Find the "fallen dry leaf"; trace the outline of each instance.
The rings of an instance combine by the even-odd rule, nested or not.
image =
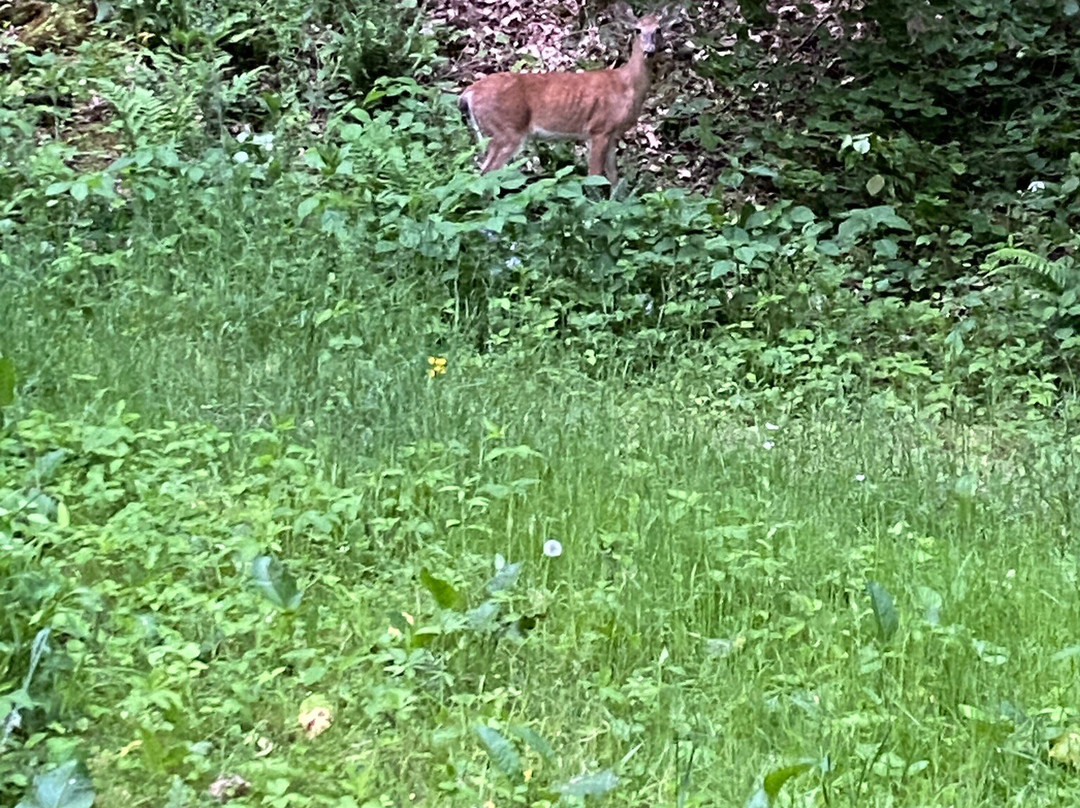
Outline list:
[[[1054,741],[1048,756],[1053,760],[1075,769],[1080,769],[1080,732],[1067,732]]]

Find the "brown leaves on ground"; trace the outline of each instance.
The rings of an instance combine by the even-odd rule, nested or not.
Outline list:
[[[798,4],[773,0],[761,5],[761,19],[748,27],[739,4],[724,0],[678,1],[687,11],[686,21],[674,31],[666,32],[667,56],[661,56],[654,71],[653,86],[639,123],[624,137],[631,146],[624,160],[633,160],[640,171],[668,173],[671,184],[706,191],[730,164],[725,153],[737,144],[723,141],[707,149],[691,130],[705,115],[717,122],[707,128],[722,134],[737,134],[739,120],[773,118],[797,126],[805,110],[782,107],[777,90],[762,80],[749,94],[745,88],[730,91],[722,74],[694,69],[706,56],[716,64],[733,56],[739,31],[756,44],[760,65],[805,65],[801,81],[813,82],[817,75],[836,71],[832,49],[819,47],[819,41],[837,41],[866,34],[859,23],[849,23],[858,0],[816,0]],[[565,0],[432,0],[427,11],[449,60],[441,76],[462,88],[485,74],[515,69],[553,71],[616,66],[628,57],[631,32],[609,23],[613,2]],[[656,4],[633,2],[632,6],[642,13]],[[737,193],[754,197],[754,191],[745,188]]]
[[[70,49],[82,42],[88,34],[90,14],[86,9],[75,6],[41,0],[14,0],[10,2],[0,2],[0,30],[7,29],[4,33],[35,51]]]

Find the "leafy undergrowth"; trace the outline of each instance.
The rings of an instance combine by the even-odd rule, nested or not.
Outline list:
[[[27,806],[50,804],[49,767],[80,758],[87,771],[60,770],[104,806],[209,805],[212,795],[250,805],[551,805],[605,793],[609,805],[783,804],[780,787],[810,804],[976,806],[1024,795],[1025,805],[1066,805],[1080,796],[1067,745],[1078,720],[1076,516],[1075,441],[1047,422],[984,430],[935,427],[901,419],[734,424],[677,405],[669,393],[580,383],[571,391],[542,378],[522,383],[500,426],[456,405],[478,387],[437,363],[416,406],[431,433],[341,473],[293,439],[292,424],[232,434],[198,423],[149,425],[120,406],[107,417],[68,422],[34,411],[8,425],[0,442],[0,582],[6,617],[0,629],[0,692],[5,716],[0,791],[6,804],[27,792]]]

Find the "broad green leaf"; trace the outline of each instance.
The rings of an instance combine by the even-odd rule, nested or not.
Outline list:
[[[735,262],[729,259],[722,259],[715,262],[712,266],[710,274],[710,280],[712,280],[729,275],[735,272],[736,268]]]
[[[577,797],[601,796],[613,790],[618,785],[618,778],[611,770],[603,770],[598,772],[585,774],[572,778],[565,783],[555,786],[555,791],[564,796]]]
[[[464,595],[457,590],[448,582],[433,575],[425,566],[420,573],[421,584],[433,595],[439,608],[459,611],[463,610],[466,603]]]
[[[899,250],[899,246],[894,240],[887,238],[875,240],[873,244],[875,252],[875,257],[879,257],[889,259],[895,258],[898,254]]]
[[[71,196],[77,201],[82,202],[87,198],[89,192],[89,188],[86,182],[82,181],[78,181],[73,183],[70,189]]]
[[[1051,656],[1051,661],[1056,662],[1060,662],[1080,656],[1080,644],[1074,644],[1063,649]]]
[[[750,246],[740,246],[735,249],[733,253],[736,258],[740,261],[747,264],[751,263],[757,257],[757,250]]]
[[[788,212],[787,215],[791,222],[797,224],[804,224],[814,221],[816,217],[813,211],[809,207],[799,205],[791,208]]]
[[[869,229],[867,223],[864,218],[853,216],[844,220],[838,227],[838,238],[842,241],[851,242]]]
[[[773,805],[785,783],[792,778],[813,768],[818,765],[811,761],[802,761],[802,762],[774,770],[765,776],[762,787],[753,793],[745,804],[744,808],[768,808]]]
[[[520,738],[542,757],[547,762],[554,762],[556,757],[556,752],[547,739],[526,725],[514,725],[509,728],[513,734]]]
[[[481,742],[497,769],[506,776],[516,781],[522,778],[523,770],[520,756],[510,741],[495,729],[484,725],[478,725],[475,730]]]
[[[302,222],[309,215],[319,206],[320,200],[316,195],[304,198],[297,207],[296,219],[298,223]]]
[[[92,783],[78,761],[71,760],[35,777],[31,786],[17,808],[90,808],[94,801],[95,795]]]
[[[895,209],[892,205],[881,205],[856,212],[863,214],[872,228],[880,225],[884,225],[895,229],[910,232],[912,228],[909,222],[896,214]]]
[[[289,573],[280,562],[269,556],[264,555],[254,558],[252,565],[253,580],[261,593],[277,607],[287,611],[295,610],[301,602],[302,594],[297,587],[295,578]]]
[[[487,591],[492,594],[512,588],[516,583],[522,568],[523,562],[507,563],[487,582]]]
[[[494,630],[499,627],[495,621],[500,611],[501,607],[500,603],[494,600],[486,600],[478,606],[466,612],[467,626],[473,630]]]
[[[894,635],[899,626],[899,616],[894,602],[890,594],[879,584],[873,581],[867,581],[867,591],[871,599],[871,603],[880,634],[884,640],[888,640]]]
[[[32,476],[35,483],[39,485],[46,484],[51,481],[56,470],[67,456],[69,451],[62,449],[57,449],[47,453],[36,460]]]
[[[785,783],[792,778],[811,769],[813,764],[807,761],[781,768],[773,771],[764,777],[763,789],[771,801],[776,799]]]

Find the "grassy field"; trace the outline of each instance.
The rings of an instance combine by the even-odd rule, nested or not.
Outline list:
[[[419,281],[389,283],[305,244],[264,237],[261,261],[245,247],[120,267],[110,284],[61,282],[38,294],[26,275],[10,283],[0,317],[23,326],[5,335],[6,351],[25,372],[24,392],[0,443],[5,475],[0,583],[23,649],[37,626],[50,625],[49,653],[34,672],[25,741],[5,751],[14,760],[84,758],[104,805],[200,805],[219,774],[241,775],[255,805],[543,805],[606,791],[611,806],[746,804],[769,772],[807,761],[776,804],[905,806],[1064,805],[1080,799],[1076,776],[1047,757],[1053,740],[1076,723],[1077,685],[1076,440],[1067,424],[1048,420],[964,423],[863,404],[814,412],[733,413],[708,399],[708,370],[689,361],[646,375],[594,368],[586,375],[577,356],[474,352]],[[329,711],[333,726],[310,739],[297,719],[315,703]],[[22,793],[28,778],[11,766],[0,781],[5,796]],[[24,653],[6,675],[10,686],[31,667]],[[266,554],[284,567],[264,569],[252,560]],[[446,357],[445,373],[433,372],[427,357]],[[544,556],[553,538],[562,554]]]
[[[751,24],[727,31],[707,3],[692,61],[700,75],[655,129],[664,160],[624,151],[627,184],[610,200],[567,151],[544,151],[538,175],[475,173],[475,149],[435,53],[487,70],[487,41],[418,24],[416,3],[189,3],[97,2],[94,22],[72,3],[26,3],[5,11],[0,140],[0,804],[30,808],[180,808],[211,805],[496,808],[512,806],[961,808],[1080,805],[1080,627],[1077,397],[1071,357],[1080,341],[1076,224],[1080,168],[1072,110],[1072,29],[1055,5],[969,4],[921,37],[921,4],[870,4],[862,20],[843,4],[799,8],[808,29],[760,37]],[[795,69],[804,57],[822,68],[818,94]],[[514,10],[520,42],[545,29]],[[995,30],[1017,32],[1005,53]],[[836,38],[840,20],[859,36]]]

